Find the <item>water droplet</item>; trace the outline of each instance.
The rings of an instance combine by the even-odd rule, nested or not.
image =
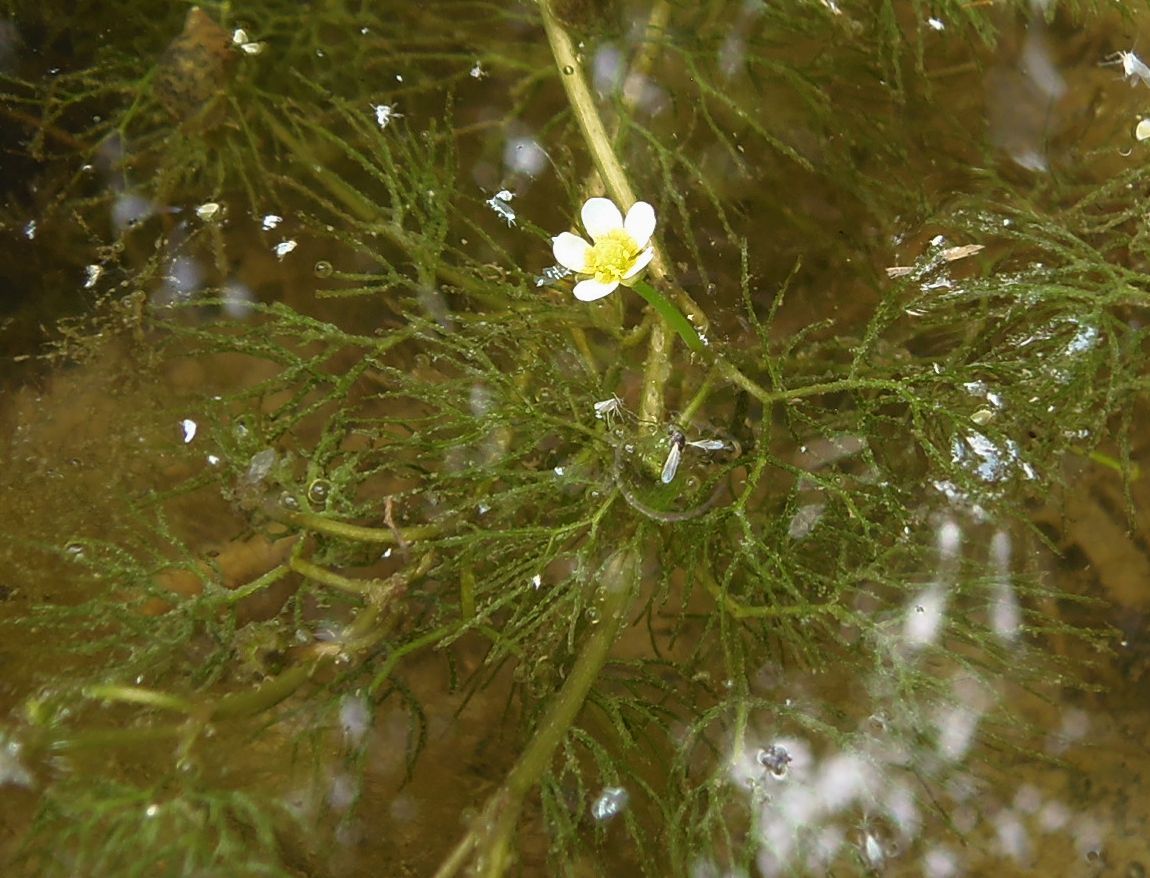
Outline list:
[[[587,608],[586,613],[586,617],[591,624],[598,624],[601,619],[601,613],[597,608],[592,606]]]
[[[333,273],[334,269],[332,263],[326,260],[319,260],[314,265],[313,270],[316,277],[323,278],[330,277]]]
[[[326,505],[328,499],[331,493],[331,483],[325,479],[314,479],[308,487],[307,492],[307,496],[310,503],[314,506],[321,508]]]
[[[300,507],[299,502],[295,496],[285,491],[280,495],[279,502],[281,507],[293,511],[297,511]]]
[[[777,744],[773,744],[765,748],[761,748],[756,755],[756,760],[774,777],[781,780],[786,777],[789,765],[792,761],[792,757],[784,746]]]
[[[601,822],[610,820],[616,816],[625,809],[629,801],[629,794],[624,787],[609,787],[604,789],[592,805],[591,812],[594,819]]]
[[[563,75],[573,75],[575,71],[574,67],[571,65],[565,65],[562,69]]]

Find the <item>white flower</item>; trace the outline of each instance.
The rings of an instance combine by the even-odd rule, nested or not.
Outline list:
[[[612,293],[620,283],[627,285],[649,264],[654,254],[649,242],[656,225],[654,210],[650,204],[640,201],[630,208],[625,219],[618,208],[609,198],[595,197],[585,203],[581,212],[582,222],[594,244],[570,232],[564,232],[553,239],[553,254],[559,264],[577,273],[590,276],[575,285],[573,294],[582,301],[593,301]]]

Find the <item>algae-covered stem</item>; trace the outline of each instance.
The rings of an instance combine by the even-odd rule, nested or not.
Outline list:
[[[510,847],[525,799],[548,769],[556,750],[572,726],[592,687],[598,678],[625,620],[639,583],[638,555],[632,548],[616,551],[604,566],[602,584],[605,597],[600,608],[602,619],[583,644],[571,671],[545,714],[527,747],[498,790],[488,801],[468,832],[447,857],[435,874],[435,878],[449,878],[459,872],[469,859],[478,865],[477,874],[489,878],[504,875],[512,857]]]

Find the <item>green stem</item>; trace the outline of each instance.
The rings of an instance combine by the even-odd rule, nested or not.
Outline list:
[[[366,580],[357,580],[342,576],[300,557],[292,557],[289,562],[292,570],[312,581],[352,594],[362,595],[369,594],[379,589],[383,583],[379,580],[374,579]]]
[[[376,528],[349,523],[317,514],[304,512],[290,513],[278,512],[276,519],[313,531],[358,542],[374,543],[390,545],[407,544],[437,536],[442,533],[442,529],[432,525],[411,527],[402,529]]]
[[[585,142],[607,191],[618,204],[628,207],[637,200],[628,178],[612,147],[612,143],[585,78],[582,59],[570,36],[555,14],[553,0],[537,0],[543,24],[556,66],[560,72],[560,79]],[[670,374],[671,339],[664,323],[656,322],[651,329],[639,408],[640,419],[654,422],[662,421],[664,412],[662,393]],[[651,275],[657,279],[666,278],[665,261],[659,247],[655,244],[655,256],[650,267]],[[705,326],[706,318],[688,296],[682,304]]]
[[[701,353],[706,351],[706,346],[695,329],[682,313],[668,300],[648,283],[642,280],[632,283],[631,288],[656,310],[666,323],[676,332],[691,351]]]
[[[912,406],[917,406],[920,402],[910,391],[904,382],[887,379],[845,379],[773,391],[769,391],[745,375],[735,366],[725,359],[719,358],[717,362],[723,374],[734,384],[742,388],[765,405],[834,393],[867,390],[878,390],[887,391],[901,397]]]
[[[639,581],[638,555],[632,550],[621,550],[608,561],[603,579],[606,595],[602,607],[602,620],[585,642],[573,667],[522,755],[501,786],[491,797],[469,831],[435,873],[435,878],[447,878],[457,873],[470,857],[476,863],[477,874],[485,878],[496,878],[505,874],[511,857],[510,846],[525,798],[550,766],[554,753],[572,726],[591,688],[598,678],[625,620]]]
[[[82,691],[85,696],[102,700],[142,705],[189,714],[193,712],[193,705],[185,699],[166,693],[141,687],[118,685],[97,685],[87,687]]]

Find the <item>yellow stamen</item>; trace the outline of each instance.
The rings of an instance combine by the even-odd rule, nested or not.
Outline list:
[[[614,229],[601,236],[590,249],[586,258],[586,272],[602,283],[615,283],[620,282],[634,264],[640,250],[635,241],[624,229]]]

